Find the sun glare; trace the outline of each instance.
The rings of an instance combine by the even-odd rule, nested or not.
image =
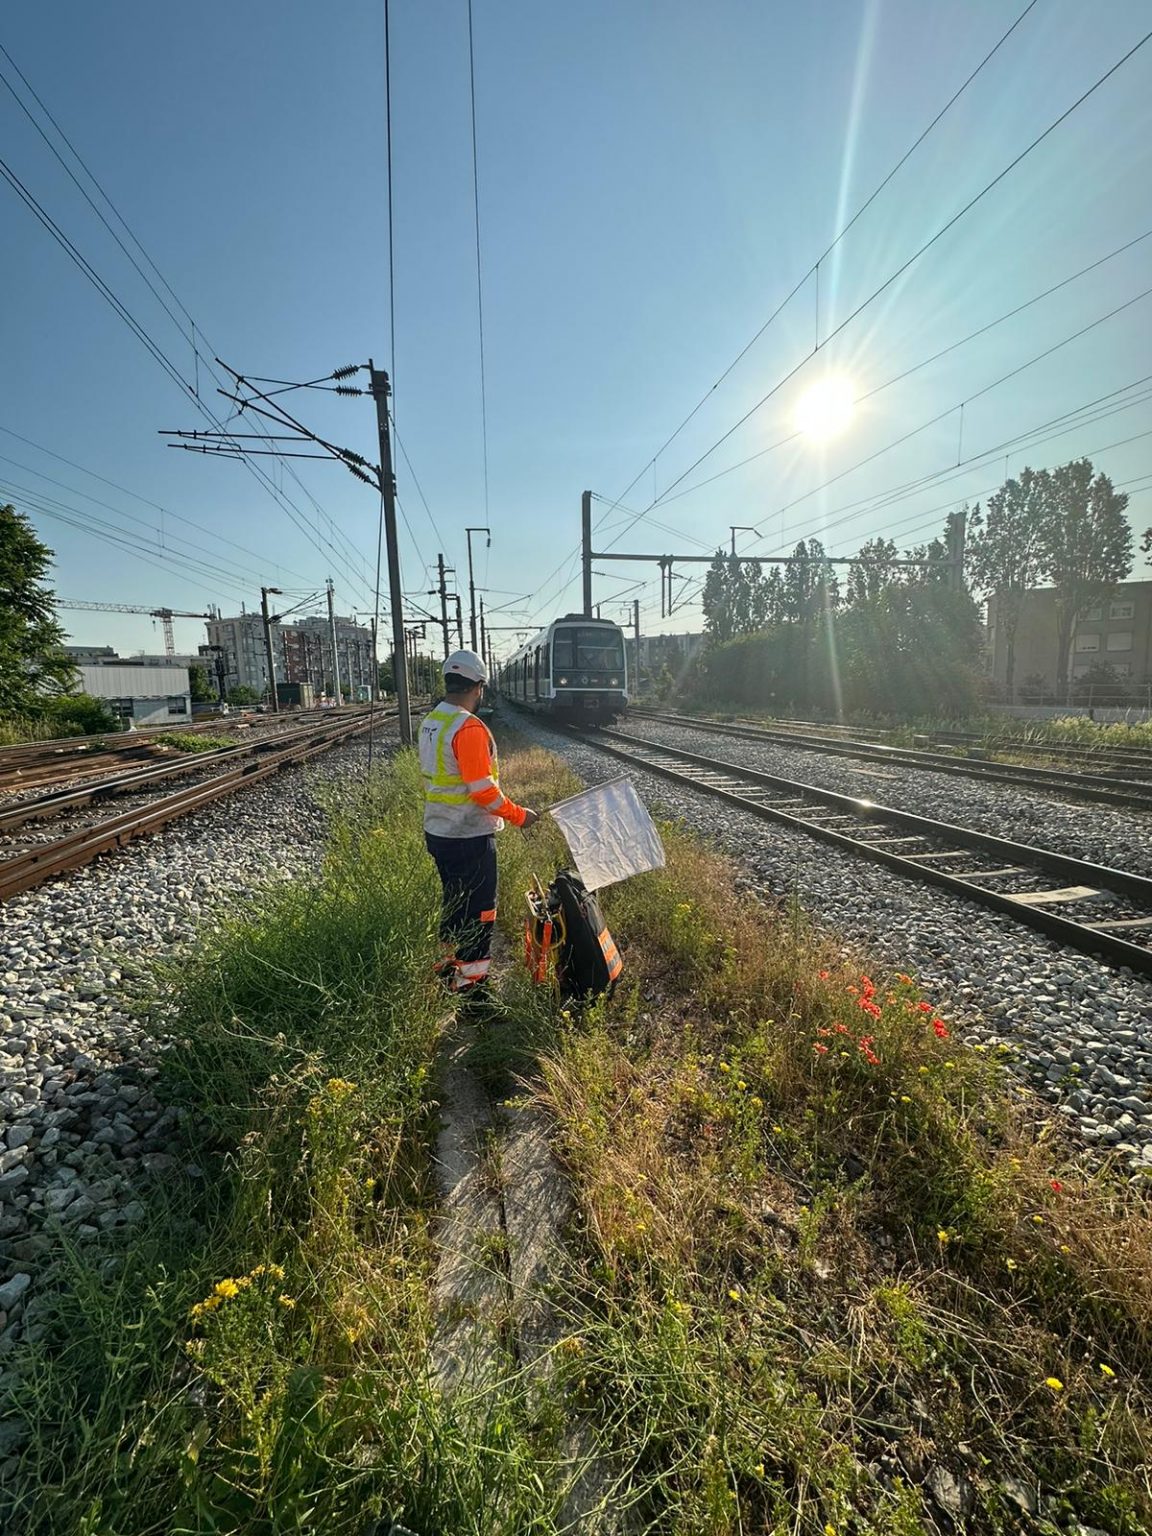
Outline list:
[[[830,375],[813,384],[800,398],[796,412],[796,424],[799,429],[817,440],[827,440],[842,431],[850,421],[854,410],[854,397],[852,387],[846,378]]]

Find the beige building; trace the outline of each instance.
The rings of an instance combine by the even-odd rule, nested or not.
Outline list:
[[[1043,691],[1058,696],[1067,685],[1106,666],[1121,684],[1152,686],[1152,580],[1119,583],[1110,597],[1088,609],[1074,627],[1070,659],[1070,679],[1057,678],[1058,649],[1055,594],[1054,588],[1032,589],[1023,599],[1015,642],[1014,689],[1018,696],[1023,688],[1035,690],[1041,678]],[[988,649],[991,674],[998,684],[1006,685],[1007,649],[996,597],[988,599]]]

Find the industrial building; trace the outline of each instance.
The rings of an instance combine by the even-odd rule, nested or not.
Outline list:
[[[139,665],[118,660],[103,659],[95,664],[79,664],[82,692],[106,701],[117,718],[125,726],[132,724],[138,726],[188,722],[191,718],[190,680],[187,667],[170,665]]]
[[[1035,588],[1024,594],[1015,639],[1014,692],[1018,696],[1062,698],[1075,683],[1087,676],[1109,676],[1138,703],[1152,691],[1152,580],[1118,583],[1111,596],[1085,610],[1074,627],[1069,662],[1070,677],[1059,679],[1056,598],[1055,588]],[[997,598],[992,596],[987,606],[989,672],[996,683],[1006,690],[1007,670],[1007,643]]]

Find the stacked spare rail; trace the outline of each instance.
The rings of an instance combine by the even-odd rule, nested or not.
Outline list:
[[[669,747],[664,743],[609,729],[579,735],[582,741],[633,766],[731,803],[765,820],[774,821],[995,910],[1044,933],[1053,940],[1152,977],[1152,878],[1006,839],[785,778],[722,759]]]

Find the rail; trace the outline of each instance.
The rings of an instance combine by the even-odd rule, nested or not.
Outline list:
[[[1061,943],[1152,977],[1152,879],[907,812],[612,730],[585,733],[569,726],[567,734],[622,761],[723,800],[761,818],[784,825],[1006,915]],[[1064,916],[1054,908],[1080,908],[1082,915]],[[1067,883],[1053,889],[1050,875]]]
[[[189,786],[123,814],[80,829],[54,841],[33,845],[0,863],[0,901],[7,900],[54,877],[91,863],[103,853],[113,851],[237,790],[292,765],[303,763],[369,729],[372,720],[366,713],[355,719],[312,728],[287,744],[281,739],[263,756],[253,756],[202,783]]]
[[[894,765],[1071,795],[1083,800],[1125,808],[1152,810],[1152,782],[1122,779],[1108,775],[989,762],[973,758],[960,758],[919,748],[902,748],[843,738],[832,740],[778,729],[699,720],[689,716],[633,708],[629,718],[644,719],[755,741],[768,745],[777,744],[820,753]]]

